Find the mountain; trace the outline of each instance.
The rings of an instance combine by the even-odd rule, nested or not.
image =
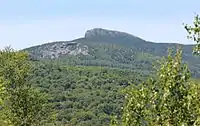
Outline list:
[[[123,89],[132,84],[137,84],[153,73],[152,64],[161,59],[162,57],[167,55],[168,48],[172,48],[173,51],[178,45],[183,47],[183,60],[188,63],[194,77],[200,77],[200,58],[192,55],[192,45],[184,45],[168,43],[158,43],[150,42],[140,38],[124,32],[115,31],[98,28],[87,30],[84,37],[70,41],[60,41],[36,46],[25,49],[30,55],[33,65],[31,84],[49,95],[49,104],[53,107],[57,114],[56,122],[58,125],[83,126],[108,126],[112,115],[116,115],[120,117],[122,113],[121,107],[123,106],[124,98]]]
[[[183,49],[183,60],[188,63],[194,77],[200,77],[200,58],[192,55],[192,45],[185,45],[174,43],[156,43],[148,41],[127,33],[99,28],[96,28],[86,31],[85,36],[81,38],[70,41],[63,41],[48,43],[41,45],[36,46],[24,49],[29,52],[33,60],[49,60],[58,61],[58,60],[64,64],[74,65],[95,66],[100,66],[116,68],[121,68],[126,69],[137,70],[147,74],[151,71],[152,65],[154,62],[162,57],[167,55],[168,48],[176,48],[179,44]]]

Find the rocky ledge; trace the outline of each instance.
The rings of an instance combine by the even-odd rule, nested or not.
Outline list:
[[[73,42],[62,42],[64,43],[59,42],[59,43],[46,44],[33,49],[29,50],[30,53],[32,58],[36,57],[40,59],[41,58],[54,59],[62,56],[69,55],[77,55],[81,54],[84,55],[88,55],[88,46],[84,45],[79,44],[81,43]]]

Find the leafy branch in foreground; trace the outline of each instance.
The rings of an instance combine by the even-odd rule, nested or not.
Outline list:
[[[193,49],[193,54],[198,55],[200,55],[200,19],[199,15],[196,15],[194,18],[193,22],[193,26],[191,25],[185,24],[184,27],[186,30],[188,34],[187,38],[190,40],[194,41],[195,43],[196,41],[196,45]]]
[[[178,49],[174,57],[170,50],[168,57],[164,61],[160,62],[160,67],[156,69],[156,77],[151,77],[146,81],[138,85],[133,85],[125,90],[126,96],[126,101],[123,109],[122,126],[140,126],[144,125],[154,126],[163,125],[165,126],[174,125],[191,126],[200,125],[200,86],[194,82],[190,80],[190,73],[187,67],[187,65],[182,63],[182,50]]]
[[[46,95],[31,87],[31,85],[29,82],[30,79],[31,65],[28,59],[28,54],[24,52],[19,52],[15,51],[10,48],[6,48],[6,49],[0,51],[0,84],[1,86],[0,91],[1,107],[0,112],[1,116],[1,120],[4,120],[5,125],[23,126],[40,125],[47,123],[51,118],[51,113],[52,113],[51,109],[47,106],[47,99]]]

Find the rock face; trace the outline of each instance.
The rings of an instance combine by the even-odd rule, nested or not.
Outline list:
[[[47,44],[30,49],[27,50],[31,53],[32,58],[37,57],[37,59],[40,58],[54,59],[62,56],[69,55],[75,55],[75,56],[80,54],[84,55],[88,55],[88,46],[84,45],[79,44],[81,43],[73,42],[58,42],[60,43],[55,43]]]
[[[121,32],[112,30],[108,30],[100,28],[93,28],[95,29],[87,30],[85,34],[85,38],[101,37],[136,37],[132,35],[124,32]]]

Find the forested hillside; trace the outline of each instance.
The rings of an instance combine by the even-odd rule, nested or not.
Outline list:
[[[66,124],[80,126],[88,126],[92,125],[99,126],[109,125],[111,115],[116,115],[120,116],[122,111],[121,107],[123,106],[124,97],[122,93],[123,89],[129,85],[140,81],[139,77],[141,78],[138,73],[131,72],[127,70],[113,69],[109,69],[98,67],[89,67],[61,66],[47,62],[34,62],[34,69],[33,78],[30,82],[36,87],[40,87],[41,91],[49,94],[51,98],[49,99],[49,103],[51,104],[58,114],[57,119],[57,124]]]
[[[200,58],[192,55],[192,45],[184,45],[164,43],[153,43],[123,32],[100,29],[96,29],[89,30],[85,33],[85,37],[71,41],[66,41],[49,43],[28,48],[23,50],[28,52],[32,63],[34,67],[34,71],[32,75],[31,83],[42,91],[50,95],[49,103],[57,113],[56,123],[59,125],[63,124],[81,126],[104,126],[109,125],[111,116],[116,115],[121,118],[122,112],[121,106],[122,108],[124,101],[124,95],[122,92],[126,87],[132,84],[134,85],[139,83],[154,72],[152,65],[158,60],[161,60],[163,56],[167,56],[168,52],[168,48],[172,48],[172,51],[179,46],[183,48],[183,61],[189,64],[189,67],[192,73],[192,78],[200,77]]]

